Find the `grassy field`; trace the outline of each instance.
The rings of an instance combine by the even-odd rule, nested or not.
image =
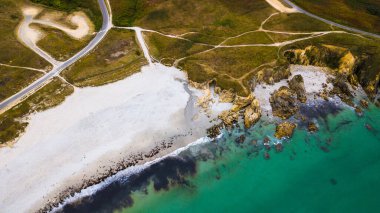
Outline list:
[[[74,55],[86,46],[93,37],[94,36],[87,36],[81,40],[77,40],[72,38],[63,32],[59,30],[52,28],[44,27],[40,25],[34,24],[31,26],[37,26],[41,28],[46,35],[44,38],[37,42],[37,45],[42,49],[48,53],[54,58],[61,61],[65,61]]]
[[[172,65],[175,60],[206,50],[212,48],[208,46],[196,44],[194,42],[190,41],[166,37],[156,33],[145,32],[144,35],[147,43],[149,47],[150,53],[154,58],[160,61],[165,64]]]
[[[7,0],[2,0],[0,4],[0,18],[1,22],[0,29],[0,36],[1,40],[0,45],[0,63],[1,63],[19,66],[24,66],[42,69],[49,65],[49,63],[19,42],[17,39],[15,32],[17,26],[22,19],[22,16],[19,3],[21,3],[17,1]]]
[[[25,129],[28,124],[26,120],[27,116],[35,112],[39,112],[58,105],[63,102],[68,95],[72,94],[74,90],[73,87],[59,79],[60,78],[55,77],[51,82],[19,104],[2,114],[0,114],[0,144],[2,144],[17,138]]]
[[[189,0],[185,1],[177,0],[170,0],[166,1],[162,0],[151,1],[145,0],[140,1],[136,0],[127,0],[123,1],[115,0],[110,1],[113,10],[114,24],[120,26],[130,26],[134,25],[149,29],[153,29],[163,32],[175,34],[179,34],[193,31],[201,33],[205,37],[210,40],[207,36],[216,37],[224,37],[238,34],[245,31],[258,29],[262,21],[271,14],[276,11],[267,4],[265,0],[257,0],[253,1],[249,0],[234,1],[224,0],[207,0],[200,2],[196,0]]]
[[[297,13],[292,13],[288,14],[282,13],[272,17],[263,27],[265,29],[279,31],[303,32],[324,31],[329,31],[333,29],[329,25],[315,19],[309,17],[303,14]]]
[[[22,89],[41,76],[43,76],[41,72],[24,69],[13,68],[0,66],[0,101],[2,101],[14,94]]]
[[[349,26],[357,28],[376,33],[380,33],[380,1],[376,0],[307,0],[309,1],[301,0],[291,0],[302,8],[312,13],[335,22]]]
[[[96,31],[100,29],[102,25],[102,15],[97,0],[29,0],[32,2],[38,4],[43,5],[52,9],[57,10],[68,12],[80,11],[84,11],[89,17],[94,24]]]
[[[277,55],[278,47],[242,47],[238,48],[220,48],[204,53],[192,56],[180,62],[179,66],[188,73],[189,79],[196,82],[203,82],[214,79],[217,85],[223,89],[232,89],[240,95],[244,96],[248,95],[250,89],[247,80],[251,78],[257,71],[256,68],[264,64],[271,63],[275,63],[277,59]]]
[[[114,29],[109,32],[104,40],[89,54],[64,71],[62,74],[68,81],[76,86],[82,87],[87,86],[97,86],[102,85],[120,80],[134,73],[138,72],[143,65],[147,63],[136,41],[134,32],[131,31]]]

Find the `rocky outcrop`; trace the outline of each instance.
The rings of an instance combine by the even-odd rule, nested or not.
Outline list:
[[[298,110],[297,99],[297,97],[295,93],[289,88],[285,86],[282,86],[282,87],[275,91],[270,98],[270,102],[272,109],[272,111],[273,115],[279,117],[283,119],[287,119],[294,115]]]
[[[285,79],[289,78],[291,74],[288,66],[280,66],[278,67],[267,67],[262,69],[258,71],[255,78],[257,83],[265,83],[271,85],[284,79]]]
[[[244,123],[246,128],[249,128],[256,123],[260,119],[261,115],[261,110],[259,102],[257,99],[254,99],[249,106],[245,109],[244,118]]]
[[[236,112],[241,110],[251,104],[251,102],[256,98],[252,95],[254,94],[251,94],[247,97],[236,96],[236,98],[235,99],[232,107],[231,110],[232,111]]]
[[[231,90],[223,90],[219,87],[215,87],[215,93],[219,95],[219,102],[224,103],[232,103],[235,99],[235,93]]]
[[[350,49],[329,45],[320,45],[316,46],[309,46],[304,49],[294,49],[285,51],[284,54],[290,64],[311,65],[331,68],[336,76],[344,77],[344,80],[354,86],[358,86],[360,84],[370,98],[374,98],[377,94],[380,83],[380,69],[378,68],[380,63],[376,58],[371,50],[366,51],[362,50],[356,55]]]
[[[280,124],[276,127],[275,137],[279,139],[286,138],[290,138],[293,134],[295,127],[296,129],[296,124],[295,124],[288,122],[284,122]]]
[[[302,75],[296,75],[289,81],[289,85],[290,89],[292,89],[297,95],[298,100],[302,103],[305,103],[307,100],[305,87],[304,82]]]
[[[239,112],[235,112],[231,110],[226,110],[222,112],[219,116],[219,117],[223,122],[226,126],[230,126],[234,124],[234,123],[238,121],[239,117]]]
[[[223,122],[226,126],[230,126],[239,120],[240,115],[242,115],[244,122],[246,128],[250,128],[253,125],[260,119],[261,115],[261,110],[259,102],[254,96],[253,94],[252,94],[247,97],[244,97],[236,96],[235,100],[234,100],[232,108],[229,110],[223,111],[219,116],[219,117]]]

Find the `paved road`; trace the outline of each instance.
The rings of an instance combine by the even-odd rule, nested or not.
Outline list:
[[[302,13],[306,15],[319,20],[326,23],[336,27],[338,27],[345,30],[357,33],[364,35],[369,36],[380,39],[380,35],[373,33],[368,32],[358,29],[351,27],[345,26],[323,18],[313,14],[299,7],[289,0],[282,0],[292,7]]]
[[[102,13],[103,21],[101,30],[97,34],[93,40],[83,49],[68,60],[61,63],[52,70],[39,79],[34,82],[27,87],[12,96],[0,103],[0,112],[8,109],[33,92],[34,92],[43,86],[47,82],[52,78],[71,65],[95,48],[98,43],[104,38],[107,33],[112,27],[112,22],[111,15],[107,8],[106,0],[98,0],[99,5]]]

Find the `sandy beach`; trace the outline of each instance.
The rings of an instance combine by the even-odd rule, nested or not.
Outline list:
[[[56,202],[68,188],[81,188],[83,183],[105,175],[120,162],[132,156],[148,152],[164,141],[171,139],[172,146],[155,157],[166,154],[174,150],[184,146],[206,135],[205,130],[212,125],[206,116],[196,115],[198,111],[187,89],[186,78],[185,74],[177,69],[164,66],[160,64],[154,64],[149,66],[143,67],[142,71],[124,80],[101,87],[78,89],[60,106],[31,116],[26,132],[13,147],[0,149],[0,202],[4,212],[28,212],[38,210],[47,203]]]

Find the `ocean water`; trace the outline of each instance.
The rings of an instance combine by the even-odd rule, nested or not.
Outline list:
[[[178,212],[184,213],[189,212],[380,212],[380,109],[372,106],[359,118],[352,109],[329,109],[329,114],[322,110],[318,112],[311,109],[303,109],[303,113],[318,122],[320,130],[313,134],[307,132],[304,125],[300,123],[292,138],[282,141],[282,145],[272,145],[277,142],[272,136],[276,128],[273,124],[262,122],[249,131],[237,128],[231,131],[225,131],[223,137],[215,141],[190,148],[177,156],[165,159],[136,174],[117,180],[106,186],[93,195],[84,197],[73,203],[67,204],[59,211],[68,212],[153,212],[155,213]],[[272,147],[262,145],[263,138],[267,136],[271,138]],[[243,134],[246,138],[244,143],[237,143],[236,138]]]

